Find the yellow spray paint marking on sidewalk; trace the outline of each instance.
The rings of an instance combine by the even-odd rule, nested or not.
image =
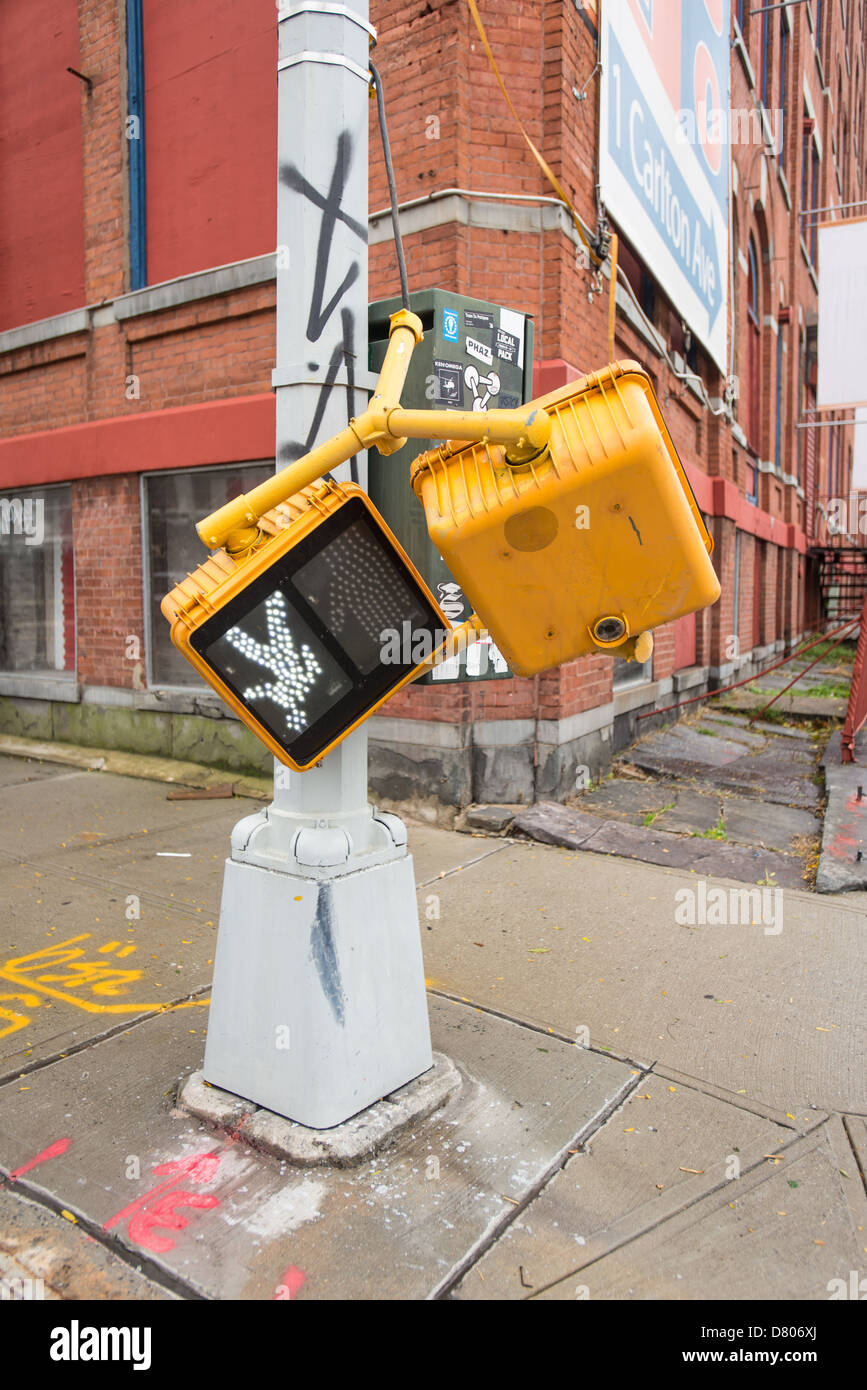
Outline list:
[[[17,1000],[29,1008],[38,1007],[46,996],[72,1005],[89,1013],[104,1014],[136,1014],[144,1012],[164,1012],[172,1009],[205,1006],[210,1000],[195,1000],[172,1003],[140,1001],[136,1002],[104,1003],[101,999],[121,996],[144,977],[143,969],[122,968],[106,960],[83,959],[87,953],[81,943],[90,940],[91,933],[85,933],[27,955],[7,960],[0,968],[0,980],[26,988],[20,992],[0,994],[0,1000]],[[26,1026],[32,1021],[28,1016],[15,1010],[4,1009],[0,1004],[0,1021],[7,1020],[8,1026],[0,1029],[0,1039]],[[136,949],[134,945],[111,942],[95,949],[98,955],[117,953],[116,958],[126,957]],[[88,990],[93,998],[71,993],[72,989]]]
[[[0,1002],[0,1021],[7,1020],[8,1026],[0,1029],[0,1039],[28,1025],[31,1021],[29,1017],[14,1010],[4,1008]],[[10,1001],[15,1000],[23,1002],[27,1008],[37,1007],[41,1002],[39,995],[21,992],[0,993],[0,1001]]]

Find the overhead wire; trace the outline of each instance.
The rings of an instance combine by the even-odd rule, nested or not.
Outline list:
[[[527,145],[545,176],[553,187],[569,212],[578,235],[598,272],[610,257],[598,256],[591,240],[592,235],[557,178],[525,130],[503,81],[484,29],[476,0],[466,0],[487,57],[509,109]],[[702,378],[698,373],[679,369],[660,340],[660,335],[642,308],[628,279],[621,266],[614,266],[610,293],[616,296],[616,285],[618,281],[623,285],[641,318],[651,331],[653,340],[675,377],[683,381],[693,380],[698,383],[699,395],[708,411],[715,416],[727,415],[730,409],[724,401],[719,409],[713,405]]]
[[[554,173],[528,134],[517,112],[506,88],[487,38],[483,23],[475,0],[466,0],[487,57],[508,107],[531,153],[545,176],[569,211],[578,234],[594,264],[598,267],[604,262],[597,254],[589,237],[589,232],[573,205],[571,200]]]
[[[704,405],[712,415],[719,416],[728,414],[728,408],[724,402],[720,409],[713,406],[701,376],[694,372],[680,370],[670,356],[666,348],[659,340],[661,336],[642,308],[629,281],[621,267],[618,267],[618,278],[630,297],[637,311],[652,332],[657,349],[665,359],[674,376],[681,380],[695,380],[698,384]]]
[[[369,59],[369,67],[373,79],[377,105],[378,120],[389,191],[392,221],[401,289],[401,299],[404,309],[410,310],[410,302],[407,273],[400,227],[399,210],[393,164],[387,127],[382,79],[373,61]]]
[[[554,173],[525,130],[503,81],[488,41],[475,0],[466,0],[489,62],[508,107],[527,145],[545,176],[557,194],[557,200],[568,210],[579,239],[599,272],[610,257],[600,258],[593,246],[592,234]],[[400,227],[400,213],[385,110],[384,91],[381,75],[373,61],[368,60],[377,104],[378,120],[389,191],[390,209],[400,281],[402,305],[410,308],[407,271]],[[724,402],[718,407],[714,406],[700,374],[679,368],[671,357],[658,332],[641,305],[630,282],[621,265],[613,264],[614,282],[610,291],[616,296],[616,283],[621,284],[638,314],[650,333],[656,349],[664,359],[677,380],[696,382],[699,395],[705,408],[715,417],[729,414],[729,406]]]

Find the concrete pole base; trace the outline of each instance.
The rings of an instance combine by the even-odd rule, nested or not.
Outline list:
[[[204,1070],[208,1083],[317,1131],[337,1125],[431,1069],[433,1065],[416,901],[412,857],[406,856],[336,877],[309,878],[230,860],[226,862]]]
[[[454,1063],[442,1054],[434,1053],[432,1068],[411,1082],[379,1100],[363,1112],[325,1131],[292,1122],[267,1109],[258,1109],[234,1095],[206,1083],[202,1071],[191,1074],[182,1085],[178,1098],[179,1106],[198,1119],[246,1141],[250,1146],[300,1167],[327,1166],[345,1168],[358,1165],[395,1140],[399,1135],[441,1109],[462,1086],[461,1075]]]

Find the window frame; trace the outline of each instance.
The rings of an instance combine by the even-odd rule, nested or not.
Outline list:
[[[776,362],[777,368],[775,418],[775,468],[778,476],[782,475],[782,416],[783,412],[782,391],[785,351],[785,324],[778,323]]]
[[[780,24],[780,59],[779,68],[780,72],[779,91],[780,105],[779,146],[777,155],[779,167],[784,170],[785,158],[786,114],[786,89],[788,73],[788,47],[790,37],[786,15],[786,9],[781,11]]]
[[[754,235],[751,231],[748,238],[747,313],[747,358],[746,367],[749,378],[749,397],[745,423],[750,450],[758,454],[760,450],[759,439],[761,432],[762,358],[762,289],[759,266],[759,254]],[[751,370],[752,364],[751,340],[754,336],[756,340],[755,378]],[[755,294],[753,303],[753,289]]]
[[[732,582],[733,596],[733,612],[732,623],[734,630],[731,635],[735,640],[735,648],[737,656],[740,657],[740,625],[739,621],[740,587],[741,535],[741,530],[736,528],[733,562],[733,578]]]
[[[275,468],[274,459],[246,459],[220,464],[207,464],[148,470],[142,472],[139,476],[142,571],[142,593],[143,633],[145,652],[144,670],[145,686],[148,692],[159,690],[171,695],[214,694],[190,664],[190,682],[182,685],[158,681],[154,674],[154,654],[152,604],[151,534],[150,527],[151,513],[148,503],[147,487],[149,480],[167,476],[204,474],[256,466],[268,465],[273,475]],[[211,552],[203,544],[201,564]],[[200,517],[190,517],[190,525],[193,530]]]
[[[75,683],[78,679],[78,655],[79,625],[77,607],[77,572],[73,504],[73,479],[54,483],[30,485],[24,488],[11,489],[7,486],[0,487],[0,497],[21,497],[25,491],[32,495],[54,493],[66,490],[69,495],[72,568],[73,662],[71,669],[57,669],[17,670],[7,667],[0,667],[0,680],[25,677],[37,681],[42,680]]]
[[[817,252],[817,221],[815,215],[815,210],[819,205],[819,167],[821,162],[815,140],[815,135],[810,135],[811,155],[810,192],[810,210],[811,214],[809,232],[808,250],[811,266],[816,270]]]
[[[612,672],[612,692],[615,697],[622,691],[634,689],[643,685],[652,684],[655,678],[653,674],[653,653],[645,663],[626,662],[623,658],[617,656],[615,650]]]
[[[796,425],[800,426],[804,420],[805,396],[805,378],[806,336],[801,325],[798,335],[798,372]],[[804,451],[805,445],[803,441],[804,430],[796,427],[796,480],[799,487],[803,487]]]
[[[768,102],[772,71],[771,52],[772,24],[770,13],[766,11],[761,17],[760,48],[761,62],[760,85],[760,95],[763,108],[767,111],[769,109]]]

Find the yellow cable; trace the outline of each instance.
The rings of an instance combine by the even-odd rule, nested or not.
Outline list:
[[[602,262],[593,251],[585,234],[579,217],[571,201],[554,173],[527,133],[510,98],[501,76],[487,38],[475,0],[466,0],[490,64],[506,102],[526,143],[542,171],[568,209],[580,238],[595,265],[600,266]]]

